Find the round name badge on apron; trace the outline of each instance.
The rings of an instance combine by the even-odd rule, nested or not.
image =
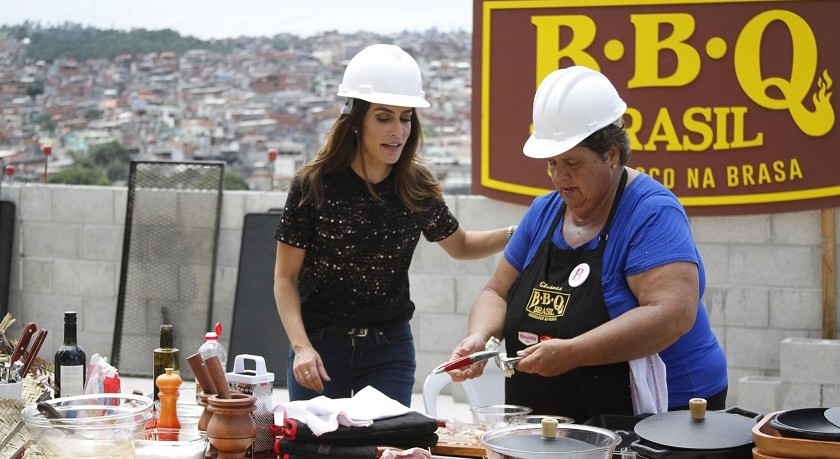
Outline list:
[[[589,264],[585,263],[581,263],[574,268],[571,273],[569,277],[568,283],[570,287],[577,287],[581,285],[589,276],[590,272],[590,268]]]

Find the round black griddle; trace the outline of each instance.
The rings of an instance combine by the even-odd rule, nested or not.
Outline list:
[[[806,408],[783,411],[770,421],[770,426],[778,431],[781,436],[787,437],[826,441],[840,441],[840,428],[826,418],[825,414],[827,409],[823,407],[817,408]]]
[[[707,411],[704,418],[699,420],[691,418],[688,411],[674,411],[648,417],[636,424],[635,431],[640,438],[656,444],[674,448],[700,451],[726,449],[752,445],[752,428],[755,424],[754,420],[743,416],[721,412]]]

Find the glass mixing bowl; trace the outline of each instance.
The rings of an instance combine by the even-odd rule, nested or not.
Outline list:
[[[62,417],[50,419],[39,411],[36,404],[29,405],[22,410],[21,415],[30,438],[34,441],[41,453],[49,459],[69,459],[73,458],[98,459],[133,458],[131,438],[143,431],[154,418],[152,400],[146,397],[129,394],[93,394],[54,399],[43,402],[52,406]]]
[[[557,420],[559,424],[571,424],[575,422],[573,418],[555,415],[541,415],[529,414],[527,415],[516,416],[510,419],[510,424],[514,425],[521,424],[530,424],[541,425],[543,419],[553,419]]]
[[[208,443],[208,439],[205,433],[194,430],[154,428],[143,431],[131,440],[135,459],[157,459],[168,458],[191,459],[204,459]]]
[[[474,423],[478,428],[485,431],[510,425],[513,418],[519,416],[526,415],[532,412],[531,408],[525,406],[500,404],[502,405],[491,405],[470,407]]]

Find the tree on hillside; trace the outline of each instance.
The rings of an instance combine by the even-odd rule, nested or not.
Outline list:
[[[57,27],[43,27],[38,23],[27,22],[21,25],[0,27],[0,36],[11,36],[21,39],[25,37],[30,40],[27,50],[27,56],[32,59],[50,61],[61,58],[81,60],[96,59],[102,58],[111,59],[122,54],[134,54],[138,55],[170,51],[180,54],[193,49],[207,49],[222,52],[228,52],[230,48],[211,41],[206,41],[190,36],[183,36],[171,29],[157,30],[135,29],[130,31],[104,30],[73,23],[66,22]]]
[[[224,175],[224,190],[249,190],[247,183],[243,178],[239,172],[227,170]]]
[[[107,186],[111,184],[107,177],[99,170],[84,166],[73,166],[69,168],[53,174],[48,177],[48,183],[55,183],[77,185],[96,185]]]
[[[129,151],[116,142],[110,142],[103,144],[93,145],[90,150],[87,156],[95,165],[103,169],[118,165],[127,165],[131,159]]]
[[[35,81],[35,82],[28,84],[25,91],[27,96],[34,100],[39,95],[44,93],[44,86],[43,82],[39,81]]]

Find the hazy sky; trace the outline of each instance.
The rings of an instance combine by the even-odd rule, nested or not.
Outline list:
[[[405,30],[426,30],[436,26],[440,31],[472,30],[472,0],[0,0],[0,25],[19,24],[26,20],[40,21],[42,25],[54,25],[71,22],[103,28],[126,30],[134,28],[159,29],[169,28],[186,35],[192,35],[202,39],[246,36],[269,36],[279,33],[290,33],[306,36],[322,31],[335,30],[346,32],[365,30],[381,33],[390,33]]]

